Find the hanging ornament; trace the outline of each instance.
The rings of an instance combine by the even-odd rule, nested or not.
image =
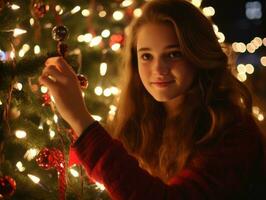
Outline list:
[[[32,15],[36,18],[43,18],[49,9],[49,5],[46,4],[41,0],[37,1],[35,1],[33,2],[32,11]]]
[[[0,196],[1,194],[4,198],[8,198],[11,197],[14,193],[16,189],[16,183],[14,179],[8,176],[5,176],[0,178]]]
[[[36,161],[38,165],[42,168],[47,170],[50,169],[55,168],[57,171],[59,175],[58,181],[59,189],[59,198],[60,200],[64,200],[65,198],[66,183],[65,170],[65,165],[64,154],[59,149],[53,148],[45,148],[41,150],[37,156]]]
[[[47,93],[43,94],[42,96],[44,103],[41,105],[46,106],[50,105],[51,101],[51,98],[49,94]]]
[[[77,77],[80,83],[81,88],[83,89],[87,89],[89,84],[88,81],[88,80],[84,75],[80,74],[78,74]]]
[[[69,32],[66,26],[60,25],[56,26],[52,29],[52,36],[54,40],[58,42],[57,46],[57,50],[58,54],[64,57],[66,53],[68,48],[66,44],[63,43],[63,41],[67,39],[69,34]],[[87,78],[83,75],[79,74],[77,77],[80,83],[80,85],[82,89],[86,89],[88,86],[88,82]]]

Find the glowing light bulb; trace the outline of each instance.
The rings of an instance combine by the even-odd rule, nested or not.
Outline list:
[[[24,155],[24,158],[29,161],[33,159],[38,155],[39,151],[39,150],[35,148],[32,148],[28,149]]]
[[[22,83],[18,82],[16,84],[15,82],[14,88],[20,91],[21,91],[23,87]]]
[[[240,73],[246,73],[246,68],[244,64],[240,64],[238,65],[237,66],[237,71]]]
[[[16,166],[19,171],[20,172],[21,172],[25,171],[25,167],[23,165],[21,161],[18,161],[16,164]]]
[[[203,8],[203,14],[208,17],[216,15],[215,14],[215,9],[212,7],[211,6]]]
[[[35,22],[34,18],[30,18],[30,22],[29,20],[31,26],[33,26]]]
[[[12,4],[11,7],[12,10],[17,10],[21,7],[15,4]]]
[[[102,119],[102,117],[97,115],[92,115],[93,119],[97,121],[101,121]]]
[[[20,139],[26,138],[27,134],[24,130],[16,130],[15,132],[15,136]]]
[[[80,11],[81,7],[80,9],[80,6],[75,6],[70,12],[72,13],[70,14],[74,14]]]
[[[113,16],[114,20],[119,21],[123,19],[124,15],[122,11],[115,11],[113,14]]]
[[[50,139],[53,139],[55,136],[55,131],[54,131],[50,129],[49,132]]]
[[[16,28],[15,28],[13,32],[13,36],[16,37],[20,35],[24,34],[28,31],[22,29]]]
[[[111,89],[112,94],[115,95],[119,95],[121,91],[120,90],[119,88],[112,86]]]
[[[122,7],[127,7],[133,4],[133,1],[131,0],[124,0],[121,4]]]
[[[111,89],[110,88],[106,88],[103,93],[104,96],[108,97],[112,95]]]
[[[239,73],[237,76],[238,80],[242,82],[245,82],[247,78],[247,75],[244,73]]]
[[[72,169],[71,167],[70,172],[72,175],[72,176],[77,177],[79,177],[79,173],[74,169]]]
[[[90,15],[90,11],[87,9],[83,9],[85,10],[81,10],[83,11],[81,12],[84,17],[88,17]]]
[[[102,191],[106,190],[105,189],[104,185],[97,182],[95,182],[96,188],[97,189]]]
[[[112,45],[111,48],[113,51],[117,51],[120,50],[121,44],[120,43],[116,43]]]
[[[103,92],[103,91],[102,87],[98,86],[94,89],[94,91],[97,96],[101,96]]]
[[[259,121],[263,121],[264,119],[264,115],[263,114],[259,114],[258,117],[258,118]]]
[[[53,117],[55,123],[58,123],[58,117],[55,113]]]
[[[36,176],[31,174],[27,174],[28,177],[36,184],[38,184],[40,182],[40,178]]]
[[[104,38],[108,38],[110,35],[110,30],[106,29],[102,31],[101,36]]]
[[[254,72],[254,66],[251,64],[246,64],[245,69],[246,67],[245,71],[246,69],[246,73],[251,74],[255,73]]]
[[[41,51],[40,46],[39,45],[35,45],[34,48],[34,52],[35,54],[39,54]]]
[[[141,16],[142,14],[142,9],[141,8],[137,8],[133,11],[134,17],[136,17],[137,18]]]
[[[42,91],[40,92],[44,94],[48,92],[48,88],[45,86],[41,86],[40,90]]]
[[[194,6],[199,7],[201,6],[202,0],[192,0],[191,2]]]
[[[101,36],[97,36],[93,38],[92,39],[90,43],[90,47],[92,47],[96,46],[100,44],[102,40],[102,37]]]
[[[107,63],[104,62],[100,64],[100,74],[101,76],[105,76],[107,71]]]
[[[98,16],[102,18],[105,17],[107,15],[106,11],[102,10],[103,11],[100,11],[98,15],[100,15]]]
[[[260,61],[262,65],[266,67],[266,56],[262,56],[264,57],[261,57]]]

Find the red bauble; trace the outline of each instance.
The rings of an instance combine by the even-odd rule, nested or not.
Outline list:
[[[47,5],[42,1],[38,2],[37,2],[33,4],[32,13],[36,18],[43,18],[45,14],[46,14],[49,9],[49,5]]]
[[[77,77],[80,83],[81,88],[83,89],[87,89],[88,85],[89,85],[88,80],[84,75],[80,74],[78,74]]]
[[[114,44],[118,43],[122,45],[124,42],[124,36],[121,34],[113,34],[110,38],[110,39],[109,43],[110,47]]]
[[[47,169],[56,168],[59,172],[63,170],[64,170],[65,166],[64,157],[63,153],[58,149],[54,148],[48,149],[50,148],[43,148],[39,153],[36,159],[37,164],[41,167],[45,169]]]
[[[16,189],[16,183],[14,179],[8,176],[3,176],[5,177],[0,178],[0,194],[5,198],[9,197],[13,195]]]
[[[43,94],[42,97],[44,102],[43,105],[50,105],[51,101],[51,98],[49,94],[47,93]]]

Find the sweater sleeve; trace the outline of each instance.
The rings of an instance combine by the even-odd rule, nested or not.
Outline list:
[[[236,134],[228,134],[229,136],[225,138],[221,144],[210,150],[203,151],[195,155],[186,169],[177,174],[168,184],[163,183],[160,179],[149,174],[138,165],[138,161],[127,153],[120,142],[111,138],[104,128],[97,123],[85,131],[74,145],[75,151],[86,170],[89,177],[95,181],[103,184],[109,193],[112,199],[119,200],[145,200],[149,199],[158,200],[174,200],[195,199],[199,200],[214,199],[233,199],[242,193],[247,189],[247,183],[250,179],[255,168],[255,164],[259,158],[260,146],[258,138],[246,131],[239,131],[236,127]]]

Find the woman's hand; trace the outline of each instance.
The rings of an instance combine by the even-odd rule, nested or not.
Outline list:
[[[82,133],[82,131],[94,121],[93,119],[87,110],[82,94],[79,82],[77,77],[75,73],[69,64],[61,57],[52,57],[47,59],[45,63],[45,67],[43,70],[42,74],[39,78],[39,82],[47,87],[48,87],[50,95],[53,95],[57,109],[61,115],[70,125],[75,131],[78,135]]]

